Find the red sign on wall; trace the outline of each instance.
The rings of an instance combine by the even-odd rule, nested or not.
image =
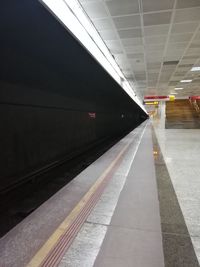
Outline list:
[[[167,99],[170,97],[166,96],[144,96],[145,101],[147,99]]]
[[[188,98],[194,101],[195,100],[200,100],[200,96],[191,96]]]

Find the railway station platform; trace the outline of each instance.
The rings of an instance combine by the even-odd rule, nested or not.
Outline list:
[[[21,267],[25,266],[32,267],[52,266],[67,267],[110,267],[114,266],[139,267],[189,266],[194,267],[199,266],[193,243],[175,192],[157,139],[159,132],[159,128],[153,127],[151,122],[146,121],[126,136],[82,172],[73,180],[31,214],[23,221],[4,236],[0,241],[0,267]]]

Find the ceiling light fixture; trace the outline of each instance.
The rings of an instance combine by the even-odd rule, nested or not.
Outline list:
[[[134,89],[129,83],[122,72],[102,39],[94,26],[88,17],[80,4],[77,0],[40,0],[40,2],[46,6],[59,20],[81,43],[112,77],[127,93],[146,113],[141,101],[135,94]]]
[[[198,71],[200,71],[200,67],[192,67],[191,71],[193,72]]]
[[[176,92],[172,92],[169,94],[174,95],[179,94]]]
[[[183,90],[183,88],[181,87],[178,87],[173,89],[177,90]]]
[[[182,80],[179,82],[184,83],[189,83],[193,81],[190,79],[185,79],[187,80]]]

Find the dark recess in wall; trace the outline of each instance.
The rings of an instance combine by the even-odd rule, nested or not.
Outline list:
[[[0,190],[4,189],[25,175],[63,157],[65,155],[80,149],[97,140],[120,134],[135,127],[148,117],[132,100],[97,62],[63,26],[36,0],[1,0],[0,17],[0,108],[1,120],[0,143],[1,150],[0,159]],[[88,113],[94,112],[97,118],[91,118]]]

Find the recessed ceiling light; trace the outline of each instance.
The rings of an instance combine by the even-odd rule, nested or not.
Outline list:
[[[175,90],[183,90],[183,88],[182,87],[179,87],[175,88]]]
[[[182,80],[179,82],[184,83],[189,83],[193,81],[190,79],[186,80]]]
[[[195,71],[193,72],[197,71],[200,71],[200,67],[192,67],[191,71]]]
[[[169,94],[174,95],[179,94],[176,92],[172,92]]]

